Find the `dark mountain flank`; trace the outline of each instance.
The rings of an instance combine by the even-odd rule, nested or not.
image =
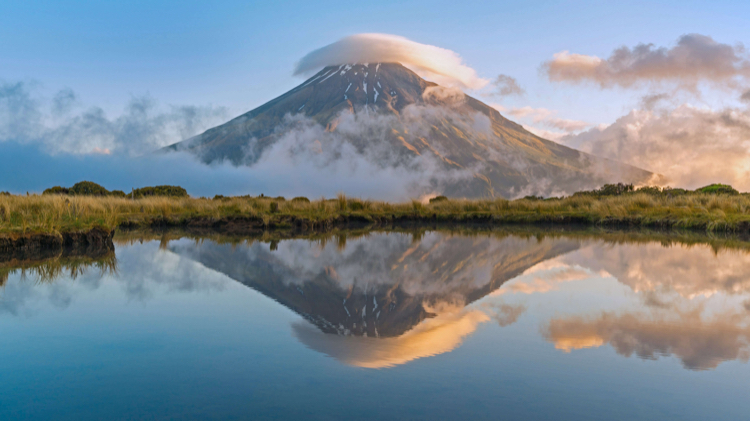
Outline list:
[[[205,162],[229,161],[237,165],[254,165],[270,146],[292,133],[297,141],[310,143],[309,154],[336,147],[335,139],[351,143],[358,151],[383,168],[430,160],[432,169],[430,191],[414,193],[441,193],[455,197],[508,197],[529,194],[555,194],[596,187],[609,182],[644,182],[655,174],[634,167],[586,154],[534,135],[482,102],[459,91],[426,81],[397,62],[332,66],[327,67],[294,89],[271,101],[220,126],[208,130],[202,134],[165,148],[192,152]],[[305,129],[311,136],[295,135]],[[311,126],[319,127],[319,132],[311,131]]]

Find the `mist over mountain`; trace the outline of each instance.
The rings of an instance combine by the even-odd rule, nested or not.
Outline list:
[[[455,88],[444,87],[425,80],[399,63],[362,63],[328,66],[294,89],[243,115],[194,137],[167,147],[163,151],[185,151],[196,155],[205,163],[229,162],[238,166],[253,166],[261,162],[272,165],[274,160],[310,163],[321,169],[333,166],[356,167],[367,165],[384,171],[397,170],[412,175],[403,179],[409,193],[415,197],[427,194],[443,194],[453,197],[516,197],[529,194],[542,195],[568,194],[578,190],[596,187],[608,182],[645,183],[656,174],[627,165],[596,157],[539,137],[504,117],[495,109]]]

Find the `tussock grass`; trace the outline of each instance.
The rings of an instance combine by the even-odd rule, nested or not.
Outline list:
[[[750,197],[746,195],[712,194],[669,195],[652,195],[638,192],[629,195],[599,197],[580,195],[557,199],[481,200],[442,200],[425,203],[414,201],[399,203],[363,200],[340,195],[334,199],[322,199],[310,201],[263,197],[226,197],[213,199],[197,198],[144,197],[135,199],[107,196],[98,197],[57,195],[53,194],[24,196],[0,195],[0,233],[57,232],[86,229],[96,226],[111,229],[125,223],[131,226],[148,225],[158,220],[185,221],[197,218],[221,219],[235,217],[248,217],[263,221],[265,225],[283,223],[291,218],[314,222],[326,221],[341,217],[355,217],[360,220],[381,221],[396,218],[444,222],[476,221],[496,224],[511,223],[573,223],[599,225],[623,224],[627,225],[700,229],[710,231],[748,230],[750,226]]]

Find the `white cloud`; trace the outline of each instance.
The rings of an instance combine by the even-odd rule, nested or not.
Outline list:
[[[603,88],[618,86],[628,88],[654,83],[675,83],[681,87],[694,90],[699,82],[706,82],[718,86],[736,88],[740,80],[750,78],[750,61],[744,47],[740,44],[736,46],[720,43],[708,36],[697,34],[687,34],[679,38],[675,46],[670,48],[656,47],[652,44],[639,44],[632,48],[625,46],[618,48],[607,59],[563,51],[554,55],[554,58],[542,65],[550,81],[575,83],[592,82]]]
[[[0,83],[0,142],[6,141],[41,144],[48,153],[83,154],[122,154],[135,155],[145,153],[190,137],[227,119],[227,110],[222,107],[180,106],[160,107],[155,100],[147,96],[133,98],[119,117],[109,118],[101,107],[91,107],[76,113],[77,96],[71,89],[64,89],[58,92],[49,104],[37,98],[33,83]]]
[[[294,71],[294,75],[308,75],[314,73],[327,66],[355,63],[398,62],[414,71],[425,79],[444,85],[472,89],[479,89],[487,85],[489,81],[478,76],[475,70],[464,64],[462,58],[456,53],[450,50],[415,42],[403,37],[385,34],[368,33],[352,35],[313,51],[304,56],[297,64]]]
[[[496,78],[491,84],[496,88],[489,94],[496,96],[505,96],[516,95],[520,96],[525,93],[524,89],[519,85],[516,79],[508,75],[500,74]]]
[[[522,107],[514,107],[509,110],[503,109],[507,114],[520,119],[526,119],[534,124],[546,126],[549,129],[554,129],[558,130],[557,132],[530,126],[524,126],[526,129],[539,136],[547,139],[556,140],[567,134],[580,131],[592,125],[587,122],[578,120],[564,119],[556,116],[558,111],[542,108],[535,108],[528,106]]]
[[[729,108],[717,111],[684,104],[676,108],[648,110],[634,110],[608,126],[594,128],[576,135],[566,136],[560,139],[561,143],[595,155],[616,160],[665,175],[673,186],[695,188],[712,183],[727,183],[743,191],[750,191],[750,113],[747,109]]]

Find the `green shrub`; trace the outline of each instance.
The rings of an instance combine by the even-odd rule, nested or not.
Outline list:
[[[82,181],[69,188],[60,186],[54,186],[43,191],[43,195],[57,194],[66,195],[91,196],[107,196],[124,197],[128,196],[124,192],[119,190],[109,191],[101,185],[88,181]]]
[[[68,189],[70,195],[91,196],[106,196],[110,194],[108,190],[102,186],[93,182],[87,181],[82,181],[75,184],[70,188]]]
[[[740,193],[731,186],[722,184],[712,184],[698,189],[697,188],[696,192],[710,194],[722,194],[737,195]]]
[[[436,203],[444,201],[447,201],[448,199],[446,196],[442,195],[429,199],[429,204]]]
[[[220,200],[224,198],[226,196],[220,195],[215,195],[213,198],[213,200]]]
[[[530,196],[526,196],[522,199],[533,201],[544,200],[544,198],[543,196],[539,196],[529,195]]]
[[[0,196],[11,196],[11,193],[6,191],[2,191],[1,193],[0,191]]]
[[[660,187],[656,186],[644,186],[637,189],[636,192],[641,193],[652,195],[658,195],[662,193],[662,189]]]
[[[135,189],[128,196],[134,198],[152,196],[181,197],[188,197],[187,191],[183,188],[179,186],[161,185],[160,186],[146,187]]]
[[[271,202],[270,205],[270,211],[271,213],[275,213],[278,212],[279,207],[278,202]]]
[[[301,196],[300,197],[296,197],[291,200],[293,202],[297,202],[310,203],[310,201],[308,198]]]

